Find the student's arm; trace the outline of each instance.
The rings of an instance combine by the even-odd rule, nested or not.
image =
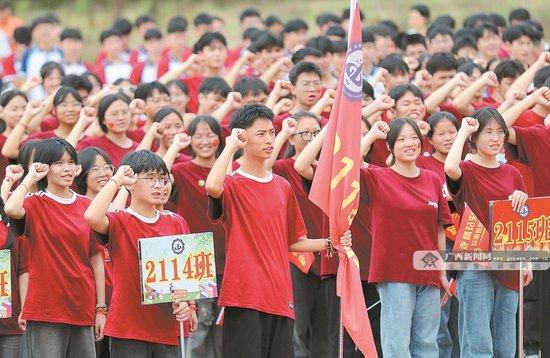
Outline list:
[[[463,72],[458,72],[452,79],[429,95],[425,100],[426,109],[428,113],[435,113],[441,110],[440,109],[439,106],[448,98],[455,88],[459,87],[466,88],[470,83],[469,77]]]
[[[48,174],[49,170],[49,165],[36,162],[30,165],[29,172],[17,188],[12,193],[12,194],[5,203],[4,212],[10,217],[17,220],[23,219],[25,216],[25,210],[23,206],[25,197],[28,193],[29,188],[31,187]]]
[[[72,146],[76,148],[79,141],[82,135],[86,128],[97,120],[96,112],[95,108],[91,107],[85,107],[81,109],[80,114],[79,120],[77,122],[74,126],[67,138],[67,142],[69,142]]]
[[[441,289],[445,294],[444,298],[441,304],[445,305],[449,298],[453,296],[450,290],[450,285],[447,276],[445,268],[440,269],[440,281]],[[439,252],[445,255],[446,251],[446,241],[445,230],[443,226],[438,226],[438,248]]]
[[[25,320],[21,318],[28,290],[29,276],[29,274],[30,273],[26,272],[18,276],[19,290],[21,308],[18,319],[18,324],[20,328],[24,331],[26,330],[26,320]]]
[[[227,115],[229,113],[234,110],[240,109],[243,105],[243,101],[241,93],[237,92],[230,92],[227,97],[225,101],[211,116],[216,119],[220,124]]]
[[[503,113],[503,117],[505,121],[508,128],[509,134],[508,142],[513,145],[516,145],[516,134],[513,125],[523,112],[536,105],[539,104],[550,107],[550,89],[546,87],[541,87],[530,95],[526,97],[521,101]]]
[[[488,71],[483,74],[479,79],[474,82],[458,95],[453,101],[453,106],[460,112],[465,116],[469,116],[474,113],[475,109],[471,102],[477,92],[487,86],[497,87],[498,81],[496,76],[494,72]]]
[[[193,65],[200,65],[200,57],[196,54],[192,54],[186,61],[179,66],[172,70],[164,74],[158,81],[165,84],[172,80],[177,79],[184,73],[190,70]]]
[[[233,88],[235,84],[238,80],[241,73],[243,66],[249,65],[253,62],[255,58],[255,54],[247,50],[236,62],[229,72],[225,77],[226,82],[228,83],[231,88]]]
[[[43,104],[40,111],[33,116],[28,126],[28,133],[40,132],[40,125],[43,119],[52,111],[53,107],[53,100],[57,92],[57,89],[45,99],[42,103]]]
[[[266,106],[274,110],[275,105],[278,103],[280,98],[285,97],[290,93],[291,83],[285,80],[277,80],[273,89],[270,93],[266,102]]]
[[[289,251],[294,252],[316,252],[320,251],[324,249],[330,249],[330,239],[321,238],[319,239],[309,239],[305,237],[299,239],[295,242],[289,246]],[[339,239],[340,244],[344,247],[351,247],[352,241],[351,235],[351,231],[347,230]]]
[[[516,92],[526,92],[533,81],[535,76],[536,72],[550,63],[550,52],[542,52],[539,56],[537,60],[521,75],[515,80],[507,91],[506,95]]]
[[[321,131],[304,149],[296,159],[295,161],[294,168],[301,176],[308,180],[312,180],[314,175],[313,165],[321,148],[323,143],[326,136],[327,124]]]
[[[309,111],[317,115],[322,115],[320,114],[324,112],[324,109],[328,106],[332,106],[334,102],[335,94],[335,90],[331,89],[327,89],[323,95],[317,102]]]
[[[286,57],[282,57],[277,61],[270,67],[261,75],[260,79],[269,86],[280,72],[283,71],[288,72],[292,68],[293,64],[290,58]]]
[[[377,140],[385,140],[389,131],[389,125],[385,122],[379,121],[374,123],[372,127],[369,131],[361,140],[361,153],[362,157],[368,154],[373,143]]]
[[[289,117],[284,119],[282,125],[282,129],[277,135],[275,139],[273,151],[270,158],[266,160],[266,169],[271,170],[274,164],[279,156],[281,150],[284,145],[288,140],[295,132],[296,128],[296,121],[293,117]]]
[[[6,167],[6,171],[5,176],[2,182],[0,193],[1,198],[4,203],[8,200],[9,194],[11,190],[15,183],[16,183],[22,178],[24,174],[24,168],[20,165],[10,165]]]
[[[278,116],[279,114],[289,112],[294,107],[294,103],[291,99],[285,98],[283,98],[275,104],[272,109],[274,114],[274,116]]]
[[[454,181],[458,181],[462,176],[462,171],[460,167],[460,162],[465,142],[471,134],[478,130],[479,126],[479,122],[475,119],[470,117],[464,117],[456,138],[448,154],[444,164],[444,170],[449,178]]]
[[[111,203],[108,210],[109,212],[113,212],[117,210],[121,210],[126,208],[127,203],[129,195],[129,193],[125,186],[122,186]]]
[[[109,209],[111,202],[119,187],[123,185],[132,186],[137,180],[137,174],[135,174],[130,166],[122,165],[119,168],[116,174],[109,180],[92,201],[84,215],[85,219],[95,232],[106,235],[109,231],[109,221],[106,215]]]
[[[40,102],[32,101],[28,103],[24,113],[22,117],[10,134],[7,138],[2,149],[2,155],[8,158],[12,159],[16,159],[19,153],[19,148],[25,134],[29,126],[30,121],[40,112],[43,106]]]
[[[226,144],[224,149],[216,161],[207,178],[205,185],[205,189],[210,196],[215,199],[219,199],[223,192],[223,187],[226,173],[231,162],[234,154],[238,149],[242,149],[246,145],[247,139],[246,131],[242,129],[236,128],[233,129],[231,135],[226,140]]]
[[[392,98],[387,95],[382,95],[371,103],[363,108],[362,107],[361,114],[363,117],[369,118],[374,115],[385,111],[395,106],[395,102]]]
[[[145,134],[142,140],[136,150],[136,151],[143,150],[150,150],[155,140],[160,139],[162,138],[163,132],[163,128],[162,128],[160,123],[157,122],[153,122],[148,131]]]
[[[188,147],[191,141],[191,137],[184,133],[179,133],[174,136],[173,141],[171,145],[164,155],[163,159],[169,171],[171,171],[173,165],[180,151]]]
[[[94,274],[95,285],[96,289],[96,305],[105,305],[105,275],[104,264],[102,255],[100,251],[99,251],[93,255],[90,260]],[[94,329],[96,342],[104,338],[104,334],[103,330],[106,322],[106,317],[103,313],[96,310],[95,325]]]

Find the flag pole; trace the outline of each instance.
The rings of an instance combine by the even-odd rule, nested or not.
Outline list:
[[[524,326],[523,313],[524,315],[523,307],[524,297],[523,274],[523,263],[521,263],[519,273],[519,304],[518,311],[519,309],[518,336],[518,356],[523,358],[523,337],[524,333],[523,330]]]
[[[182,321],[179,322],[180,334],[180,338],[181,354],[181,358],[185,358],[186,354],[185,352],[184,335],[184,322]]]
[[[339,328],[339,358],[343,358],[344,335],[344,330],[342,316],[342,301],[340,298],[340,309]]]

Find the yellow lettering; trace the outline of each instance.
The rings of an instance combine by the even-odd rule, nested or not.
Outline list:
[[[354,165],[354,161],[348,157],[344,157],[339,161],[345,166],[340,171],[331,181],[331,190],[333,190],[348,173],[353,169]]]

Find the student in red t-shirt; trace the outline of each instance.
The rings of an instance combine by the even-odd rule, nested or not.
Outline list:
[[[496,109],[484,108],[475,112],[472,118],[464,118],[456,139],[446,159],[445,166],[448,188],[458,209],[462,211],[466,202],[485,228],[490,228],[489,215],[489,201],[494,200],[502,200],[511,199],[514,211],[519,211],[527,199],[526,189],[519,171],[512,166],[498,163],[497,158],[509,136],[505,121]],[[457,297],[459,301],[459,336],[461,356],[470,357],[485,356],[514,357],[516,346],[516,313],[518,305],[518,274],[514,271],[498,271],[467,270],[457,273]],[[468,161],[460,161],[465,142],[468,138],[475,152]],[[530,284],[532,277],[530,270],[525,270],[523,280],[524,285]]]
[[[6,90],[0,97],[0,105],[3,109],[1,114],[2,124],[0,127],[1,132],[0,137],[0,149],[3,147],[8,137],[17,126],[25,126],[24,123],[19,124],[24,114],[28,104],[27,98],[24,92],[17,90]],[[0,175],[5,173],[5,168],[10,164],[9,160],[6,156],[2,155],[0,157]]]
[[[449,293],[449,285],[445,270],[417,271],[413,265],[413,254],[420,250],[445,251],[445,237],[444,226],[449,226],[452,222],[448,206],[442,192],[441,179],[434,173],[417,167],[416,162],[422,150],[422,133],[414,120],[401,118],[393,120],[387,128],[373,126],[366,136],[364,141],[371,143],[378,139],[386,139],[388,147],[393,157],[390,168],[368,168],[362,171],[361,178],[371,212],[372,248],[369,275],[369,283],[377,283],[381,302],[381,336],[383,355],[393,357],[408,357],[413,350],[415,355],[426,357],[438,356],[437,334],[440,322],[440,289]]]
[[[79,141],[78,139],[89,124],[93,123],[96,119],[94,111],[88,107],[84,108],[80,119],[69,137],[68,142],[78,142],[77,149],[80,150],[92,146],[101,148],[105,151],[115,167],[118,167],[122,158],[129,152],[136,150],[138,143],[129,138],[128,133],[131,123],[131,101],[126,95],[118,93],[105,96],[99,103],[97,118],[100,128],[105,134],[99,137],[87,137]],[[84,112],[88,109],[90,109],[89,113]]]
[[[113,357],[137,357],[152,358],[160,355],[172,358],[177,358],[178,332],[177,321],[187,321],[192,314],[187,302],[176,302],[172,305],[162,304],[144,306],[140,304],[141,300],[137,244],[139,238],[184,234],[189,233],[187,223],[178,215],[158,211],[155,206],[163,204],[163,191],[169,180],[167,167],[159,156],[149,151],[143,150],[126,154],[121,163],[120,168],[95,197],[84,215],[86,220],[97,234],[98,241],[109,249],[113,266],[113,293],[108,321],[105,328],[105,334],[111,337],[110,352]],[[118,189],[123,184],[130,193],[131,201],[129,208],[108,213],[110,204]]]
[[[61,139],[51,139],[43,142],[37,147],[33,163],[28,173],[6,202],[5,211],[12,219],[14,233],[18,235],[25,234],[28,238],[30,261],[28,291],[22,306],[21,319],[26,322],[27,353],[32,357],[71,357],[77,355],[84,357],[95,357],[94,330],[95,324],[95,339],[102,339],[106,316],[98,308],[104,307],[104,274],[101,255],[91,238],[90,228],[82,216],[91,201],[73,192],[70,187],[80,170],[75,149],[67,142]],[[34,184],[38,185],[39,191],[28,196],[29,190]]]
[[[242,357],[294,357],[292,338],[292,326],[294,317],[291,280],[288,257],[288,250],[306,252],[319,251],[330,246],[330,239],[307,240],[305,227],[296,198],[289,183],[266,169],[266,160],[272,156],[275,134],[272,122],[274,113],[264,105],[249,105],[236,111],[231,120],[232,133],[224,149],[211,170],[205,184],[207,192],[210,196],[209,215],[216,222],[221,222],[226,230],[226,263],[219,304],[226,307],[223,328],[223,352],[225,358]],[[242,166],[231,175],[226,176],[226,172],[233,156],[238,149],[243,149]],[[342,244],[351,245],[351,236],[348,231],[341,239]]]
[[[174,79],[166,83],[166,87],[168,88],[170,95],[170,99],[172,107],[179,111],[182,115],[188,112],[187,107],[190,98],[188,86],[182,80],[178,79]]]
[[[144,113],[134,112],[133,111],[132,116],[145,114],[146,124],[142,128],[133,129],[128,132],[128,136],[133,140],[137,142],[141,142],[146,133],[150,128],[154,121],[154,117],[160,109],[170,106],[170,93],[164,84],[157,81],[142,84],[137,87],[134,93],[134,98],[142,100],[145,103],[144,108]]]

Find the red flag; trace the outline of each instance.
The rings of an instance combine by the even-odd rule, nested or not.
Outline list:
[[[310,193],[309,198],[329,216],[330,235],[339,253],[339,265],[337,277],[337,293],[341,298],[342,323],[360,351],[369,358],[377,356],[361,284],[358,259],[352,249],[343,249],[338,242],[339,237],[349,228],[357,211],[360,186],[359,181],[361,161],[360,149],[361,107],[363,74],[362,63],[362,33],[357,0],[350,0],[351,13],[348,34],[348,49],[345,63],[339,81],[327,128],[327,133]]]
[[[470,253],[477,252],[487,252],[490,250],[489,239],[489,233],[469,206],[465,202],[464,210],[462,214],[460,225],[456,236],[456,240],[453,249],[453,253],[460,252],[466,252]]]

